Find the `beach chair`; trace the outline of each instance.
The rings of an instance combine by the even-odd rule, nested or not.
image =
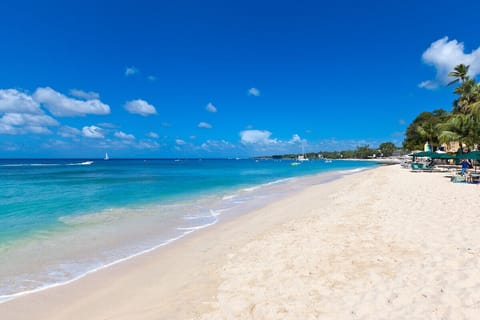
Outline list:
[[[435,167],[433,164],[415,163],[411,163],[411,171],[416,172],[428,172],[435,171]]]
[[[462,175],[455,175],[451,177],[451,182],[456,183],[466,183],[467,181],[466,177]]]

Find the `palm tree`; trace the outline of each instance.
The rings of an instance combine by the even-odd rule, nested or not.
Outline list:
[[[469,114],[464,114],[459,113],[455,114],[452,114],[446,122],[438,124],[437,128],[440,132],[439,139],[441,143],[446,143],[454,141],[458,141],[461,147],[464,143],[468,145],[473,145],[475,141],[478,137],[478,128],[476,116]]]
[[[451,72],[447,74],[449,75],[447,76],[457,78],[454,80],[447,84],[449,85],[460,81],[463,83],[467,80],[469,79],[468,72],[470,66],[468,65],[460,64],[456,66],[452,72]]]
[[[458,99],[454,100],[453,105],[453,112],[460,112],[464,114],[468,114],[473,105],[479,101],[479,86],[476,84],[474,79],[468,79],[465,81],[454,90],[455,94],[459,95]]]
[[[434,144],[434,138],[438,136],[439,130],[436,125],[436,124],[430,121],[429,122],[425,122],[421,125],[416,128],[417,133],[421,136],[423,141],[428,141],[433,150]]]

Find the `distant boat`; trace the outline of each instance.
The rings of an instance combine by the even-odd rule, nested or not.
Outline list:
[[[105,160],[109,160],[109,158],[108,153],[105,153],[104,161]]]
[[[302,163],[298,162],[293,162],[289,165],[294,166],[298,166]]]
[[[302,146],[301,144],[302,150],[302,155],[300,155],[297,157],[297,161],[309,161],[309,160],[306,156],[305,154],[303,140],[302,142]]]
[[[303,155],[299,155],[297,158],[297,161],[308,161],[310,160]]]

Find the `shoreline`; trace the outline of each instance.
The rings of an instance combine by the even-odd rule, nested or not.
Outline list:
[[[219,222],[222,223],[226,220],[236,219],[237,217],[266,206],[269,202],[273,202],[301,191],[315,183],[326,183],[332,180],[338,179],[346,175],[357,173],[357,172],[371,169],[371,167],[365,167],[365,168],[338,170],[323,172],[312,175],[300,176],[279,179],[246,188],[234,189],[228,196],[224,196],[222,200],[234,200],[239,197],[242,198],[248,194],[260,191],[259,199],[252,199],[240,205],[236,205],[228,210],[233,208],[233,212],[219,213],[214,215],[211,211],[225,211],[225,209],[217,208],[211,208],[209,209],[215,221],[197,226],[183,227],[179,226],[176,228],[180,233],[172,238],[166,239],[152,246],[105,263],[101,265],[85,271],[67,280],[52,283],[39,287],[26,290],[8,295],[0,296],[0,305],[9,301],[55,288],[68,285],[80,280],[87,276],[148,253],[169,245],[202,229],[208,229]],[[247,207],[245,209],[239,208],[243,206]],[[150,209],[154,210],[154,206]]]
[[[460,216],[452,212],[458,200],[466,197],[478,199],[478,189],[474,186],[451,184],[441,175],[413,174],[396,166],[375,168],[323,184],[318,184],[252,212],[199,231],[170,245],[89,275],[74,283],[25,296],[0,304],[0,315],[8,319],[31,319],[31,315],[47,319],[224,319],[228,317],[235,319],[250,317],[261,319],[299,319],[323,315],[327,318],[354,319],[363,315],[375,320],[379,314],[392,318],[406,315],[421,318],[461,315],[470,320],[480,311],[480,279],[478,275],[480,239],[476,232],[480,226],[473,203],[465,203]]]

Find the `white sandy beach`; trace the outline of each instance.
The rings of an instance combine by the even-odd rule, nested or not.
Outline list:
[[[0,319],[224,319],[480,319],[480,185],[454,184],[441,173],[412,173],[397,166],[388,166],[352,175],[329,183],[317,185],[261,209],[196,233],[166,247],[89,275],[71,284],[24,296],[0,305]]]

